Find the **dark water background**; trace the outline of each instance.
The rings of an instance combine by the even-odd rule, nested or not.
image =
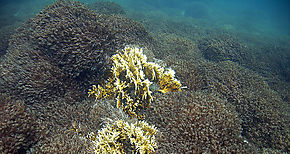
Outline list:
[[[139,1],[139,5],[134,1],[128,2],[122,1],[125,6],[128,5],[132,8],[136,8],[137,11],[141,6],[143,9],[143,11],[154,9],[155,9],[174,16],[179,16],[192,17],[194,21],[194,19],[199,19],[208,22],[209,26],[213,25],[226,28],[231,30],[238,31],[242,31],[256,34],[257,35],[262,35],[289,36],[290,32],[289,30],[290,24],[290,2],[286,0],[280,0],[276,1],[270,0],[240,0],[238,1],[222,0],[159,0],[155,1],[151,0],[147,0],[145,1]],[[188,20],[192,20],[189,17]]]
[[[200,20],[207,23],[209,27],[217,27],[232,31],[250,33],[254,35],[262,35],[276,37],[289,37],[290,33],[290,1],[286,0],[238,0],[234,1],[228,0],[145,0],[141,1],[129,0],[113,0],[116,2],[127,10],[132,10],[146,12],[160,12],[170,16],[181,17],[188,17],[187,20]],[[32,16],[40,11],[43,7],[52,2],[51,0],[45,0],[41,1],[35,0],[1,0],[0,5],[2,20],[11,20],[11,18],[17,18],[18,20],[22,20]],[[94,0],[83,0],[82,2],[88,4],[94,2]],[[5,14],[9,16],[9,18],[3,17]]]

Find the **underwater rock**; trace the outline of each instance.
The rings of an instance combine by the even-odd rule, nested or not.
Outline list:
[[[95,13],[80,3],[72,1],[59,0],[48,6],[42,11],[19,28],[17,32],[10,41],[10,45],[5,56],[0,64],[0,70],[1,74],[0,81],[0,92],[7,93],[28,103],[40,102],[52,100],[56,98],[61,97],[70,92],[70,97],[78,98],[79,95],[86,96],[86,91],[90,84],[102,76],[108,67],[110,67],[110,57],[114,52],[128,44],[136,44],[150,48],[152,39],[141,24],[127,18],[113,15],[109,16]]]

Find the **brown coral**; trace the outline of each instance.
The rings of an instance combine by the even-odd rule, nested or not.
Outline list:
[[[111,54],[118,49],[124,47],[124,43],[128,44],[133,43],[139,44],[141,40],[148,43],[149,36],[143,27],[137,23],[124,17],[116,16],[108,16],[100,14],[96,14],[78,2],[64,1],[59,1],[56,3],[49,6],[29,22],[27,24],[34,29],[32,33],[34,37],[33,41],[37,42],[37,48],[47,56],[53,63],[61,68],[71,76],[74,77],[90,72],[91,75],[97,72],[93,69],[101,68],[107,65],[107,56]]]
[[[56,101],[50,102],[43,104],[34,104],[30,106],[30,110],[33,111],[34,115],[37,119],[36,121],[39,126],[37,129],[39,133],[37,135],[39,139],[37,143],[33,145],[31,149],[33,153],[59,153],[57,152],[66,153],[93,153],[92,149],[94,145],[92,143],[85,139],[89,133],[93,132],[97,135],[97,131],[101,129],[105,124],[111,123],[116,120],[120,119],[129,123],[133,123],[137,122],[137,119],[133,119],[128,117],[122,110],[117,109],[112,106],[112,102],[108,101],[99,101],[96,103],[95,101],[85,100],[81,102],[70,102],[70,100],[64,99],[60,99]]]
[[[231,104],[234,110],[242,121],[241,125],[242,129],[241,135],[245,137],[248,142],[260,148],[270,148],[275,150],[286,151],[288,146],[289,131],[287,127],[287,113],[285,105],[286,103],[280,98],[279,94],[272,90],[270,88],[263,78],[256,73],[242,67],[235,63],[230,61],[220,62],[221,63],[207,62],[202,60],[185,62],[181,60],[172,59],[168,59],[169,63],[173,64],[176,71],[183,84],[188,87],[183,91],[200,91],[204,93],[215,93],[217,97],[219,97],[224,100],[226,104]]]
[[[264,147],[282,150],[286,151],[288,147],[289,131],[287,125],[287,114],[285,104],[276,92],[274,92],[260,76],[253,72],[242,67],[230,61],[215,64],[213,63],[206,63],[200,67],[203,67],[205,80],[208,90],[217,92],[221,98],[225,99],[236,108],[235,110],[243,121],[242,126],[243,130],[242,135],[246,137],[249,142],[255,144],[259,147]]]
[[[236,39],[228,35],[223,34],[225,35],[218,35],[217,38],[213,37],[214,38],[205,38],[200,40],[198,44],[198,46],[202,53],[205,59],[206,59],[217,62],[221,61],[230,60],[234,62],[237,62],[241,64],[249,63],[251,56],[249,53],[249,49],[245,45],[241,43]]]
[[[0,64],[0,91],[10,93],[11,95],[31,103],[54,100],[58,97],[62,97],[66,94],[74,94],[70,97],[80,98],[79,95],[85,95],[85,91],[96,78],[101,77],[109,66],[109,56],[118,49],[122,48],[126,44],[144,44],[144,46],[152,47],[150,43],[152,39],[141,24],[135,22],[124,17],[116,16],[109,16],[100,14],[96,14],[78,2],[62,0],[58,0],[54,4],[50,5],[33,18],[24,24],[11,39],[9,48],[6,55]]]
[[[73,129],[79,126],[81,127],[79,133],[86,134],[100,127],[96,121],[90,117],[90,112],[93,102],[89,101],[76,102],[68,99],[60,99],[56,101],[47,102],[46,104],[42,104],[36,103],[29,106],[29,110],[32,111],[35,121],[38,125],[37,129],[38,133],[36,134],[38,138],[38,142],[31,147],[31,152],[36,153],[73,153],[77,152],[84,153],[86,150],[86,143],[78,137],[78,135],[74,133]]]
[[[32,49],[25,45],[16,48],[26,48],[28,51],[25,53],[20,53],[18,49],[13,51],[9,50],[7,54],[3,58],[0,64],[0,88],[0,92],[3,93],[8,92],[12,97],[21,98],[27,103],[41,102],[41,100],[49,100],[54,99],[60,96],[63,96],[66,90],[65,86],[64,75],[57,67],[53,66],[44,59],[37,51]]]
[[[35,120],[31,114],[27,109],[26,105],[21,101],[16,101],[12,100],[7,96],[1,95],[0,98],[0,151],[4,153],[20,153],[26,151],[30,146],[36,142],[36,137],[35,133],[37,132],[36,129],[37,126],[34,120]]]
[[[250,145],[243,140],[245,140],[241,135],[241,121],[238,117],[237,113],[233,110],[232,106],[228,106],[225,100],[219,98],[212,94],[205,94],[197,92],[195,93],[183,91],[182,93],[173,93],[166,95],[159,95],[157,99],[148,112],[148,121],[154,123],[163,135],[158,139],[160,145],[157,153],[202,153],[206,152],[211,153],[227,153],[232,152],[237,153],[250,152],[251,150]]]

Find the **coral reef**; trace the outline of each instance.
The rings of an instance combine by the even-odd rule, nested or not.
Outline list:
[[[30,111],[31,111],[36,123],[38,124],[36,128],[38,133],[36,133],[37,139],[38,137],[38,142],[31,147],[27,152],[36,153],[75,153],[77,152],[82,153],[86,152],[87,148],[87,144],[76,135],[72,130],[75,124],[82,126],[80,133],[86,134],[94,130],[99,129],[99,127],[94,119],[90,118],[90,111],[94,102],[85,100],[81,102],[76,102],[72,100],[63,98],[55,101],[48,102],[44,104],[35,103],[28,106]]]
[[[160,94],[156,97],[156,102],[152,104],[148,112],[147,120],[152,123],[158,128],[162,135],[156,139],[159,144],[157,151],[157,153],[229,153],[233,152],[244,153],[250,153],[252,150],[250,146],[241,135],[242,130],[241,125],[242,122],[239,118],[233,107],[228,105],[226,101],[217,97],[213,94],[205,94],[201,92],[193,92],[183,91],[182,93]]]
[[[278,80],[289,82],[290,80],[289,78],[290,74],[290,56],[289,49],[290,45],[288,48],[283,44],[271,44],[271,42],[267,43],[269,44],[263,44],[259,46],[252,47],[254,53],[256,64],[251,64],[251,68],[260,74],[268,78],[270,78],[269,82],[271,82],[271,80],[280,79]]]
[[[234,106],[235,110],[243,121],[242,126],[242,135],[246,137],[249,142],[256,145],[258,147],[263,147],[282,150],[283,151],[287,151],[288,145],[289,132],[287,124],[287,115],[286,104],[276,92],[272,90],[264,80],[264,79],[257,74],[234,63],[229,61],[218,63],[203,63],[200,67],[204,69],[204,73],[200,72],[204,78],[207,86],[207,90],[219,93],[218,97],[221,97]]]
[[[137,122],[137,118],[134,118],[129,116],[119,108],[117,108],[113,105],[115,104],[114,100],[97,100],[90,111],[90,119],[93,119],[96,126],[98,126],[98,129],[104,128],[100,126],[103,126],[109,122],[112,121],[116,121],[121,120],[129,123],[133,123]]]
[[[160,33],[155,37],[158,38],[159,44],[158,49],[159,47],[159,51],[157,53],[155,52],[154,54],[162,59],[166,59],[165,60],[169,57],[171,58],[175,57],[177,60],[181,60],[185,61],[195,59],[195,60],[199,60],[202,56],[202,55],[197,48],[195,43],[187,38],[179,36],[175,34]]]
[[[96,70],[91,69],[102,68],[108,64],[107,59],[112,53],[118,49],[124,47],[124,43],[130,44],[131,43],[149,43],[149,36],[143,27],[137,23],[124,17],[114,16],[108,16],[100,14],[96,14],[78,2],[62,1],[49,6],[39,14],[29,23],[34,28],[33,35],[35,36],[34,40],[38,42],[38,48],[46,55],[57,65],[59,66],[72,77],[76,77],[85,72],[96,73]],[[46,19],[53,17],[53,20],[48,20]],[[67,29],[67,32],[62,30]]]
[[[236,40],[232,37],[224,34],[225,35],[220,35],[215,38],[216,37],[210,38],[205,38],[200,40],[198,44],[198,48],[200,49],[205,59],[206,59],[217,62],[221,61],[230,60],[234,62],[239,62],[237,63],[242,64],[249,63],[249,58],[250,60],[251,56],[249,53],[249,49],[244,45]]]
[[[202,67],[200,65],[205,62],[201,60],[191,61],[193,60],[185,61],[181,59],[176,59],[172,57],[167,57],[165,62],[172,66],[173,69],[177,71],[176,72],[180,80],[187,87],[183,89],[187,91],[196,91],[205,89],[205,88],[207,84],[204,79],[203,74],[202,76],[201,72],[204,71]]]
[[[94,153],[93,148],[96,148],[92,141],[87,139],[87,135],[94,131],[96,135],[98,130],[104,128],[108,125],[112,125],[114,121],[120,120],[128,124],[134,124],[138,123],[136,118],[131,118],[120,109],[118,109],[112,106],[113,102],[100,100],[96,103],[95,101],[87,100],[80,102],[76,102],[68,104],[71,100],[61,99],[53,102],[49,102],[45,104],[34,104],[30,106],[30,110],[33,111],[34,115],[37,119],[36,121],[38,125],[37,129],[39,133],[37,133],[39,140],[29,151],[33,153],[43,153],[66,152],[73,153],[77,152],[84,153]],[[124,144],[125,151],[131,148],[128,144]],[[123,143],[128,143],[124,141]]]
[[[58,67],[52,65],[41,56],[37,51],[30,48],[29,46],[24,45],[20,47],[23,48],[27,47],[26,50],[29,50],[25,53],[22,53],[18,50],[12,50],[14,51],[8,50],[6,56],[5,54],[0,64],[0,92],[4,93],[8,92],[11,97],[15,97],[24,101],[28,104],[32,104],[36,102],[40,102],[44,100],[52,100],[58,98],[56,97],[64,96],[65,92],[71,88],[67,87],[68,83],[66,83],[64,75]],[[75,96],[79,95],[78,94],[76,89]]]
[[[153,40],[143,27],[138,23],[123,17],[111,15],[96,14],[92,11],[80,3],[73,1],[59,0],[48,6],[36,16],[28,21],[18,29],[17,33],[11,38],[9,47],[6,54],[1,61],[0,66],[0,93],[7,93],[28,103],[42,102],[54,100],[58,97],[63,97],[71,91],[72,97],[79,98],[85,95],[86,90],[96,78],[100,78],[110,66],[110,61],[109,57],[118,49],[123,48],[125,44],[133,43],[152,48],[151,41]]]
[[[30,151],[26,151],[29,153],[83,153],[87,152],[86,149],[86,145],[88,145],[71,131],[68,129],[69,130],[65,130],[61,129],[61,130],[56,131],[55,130],[53,135],[48,137],[48,138],[40,140],[39,143],[38,143],[31,148]]]
[[[166,70],[162,67],[155,63],[151,62],[147,62],[147,57],[143,53],[142,49],[135,47],[126,46],[122,51],[117,51],[117,54],[112,56],[113,65],[111,69],[111,73],[109,78],[107,82],[103,86],[98,85],[98,88],[95,84],[88,92],[89,96],[95,97],[97,99],[95,100],[108,98],[109,99],[117,99],[116,107],[119,108],[120,107],[130,115],[137,117],[142,119],[144,115],[140,114],[140,109],[142,113],[142,110],[148,108],[153,100],[152,92],[150,89],[150,85],[152,88],[154,82],[160,86],[159,91],[163,93],[171,92],[181,91],[181,84],[175,77],[175,72],[171,69]]]
[[[138,153],[143,154],[147,153],[151,153],[155,151],[157,147],[157,144],[155,140],[156,128],[143,121],[138,122],[130,124],[121,120],[116,120],[113,124],[109,124],[104,128],[99,131],[96,136],[92,131],[87,137],[88,140],[92,142],[92,150],[96,153]]]
[[[113,14],[125,15],[126,14],[122,7],[118,4],[114,2],[104,1],[98,1],[94,3],[88,5],[89,8],[97,12],[97,13],[110,15]]]
[[[241,126],[242,130],[240,134],[252,145],[256,147],[260,150],[266,148],[281,151],[287,151],[289,134],[287,119],[287,110],[286,103],[281,99],[280,94],[272,90],[265,81],[265,78],[263,78],[256,73],[242,67],[236,63],[230,61],[218,62],[220,63],[212,62],[208,62],[201,59],[199,60],[190,60],[186,62],[185,61],[176,59],[169,56],[165,62],[174,66],[171,66],[175,69],[178,76],[187,87],[183,92],[192,92],[199,91],[204,94],[213,93],[218,97],[225,101],[226,105],[230,104],[238,116],[241,121]],[[284,97],[284,101],[288,99]]]
[[[112,106],[113,102],[101,100],[97,102],[93,100],[84,100],[80,102],[76,102],[67,98],[63,98],[55,101],[47,102],[46,104],[42,104],[36,103],[29,106],[29,110],[32,111],[34,117],[35,117],[37,125],[37,138],[39,138],[38,142],[31,147],[28,151],[32,153],[56,153],[60,152],[67,153],[93,153],[92,148],[94,147],[91,141],[85,140],[86,136],[90,133],[102,129],[107,124],[113,121],[121,120],[128,123],[136,123],[138,119],[130,118],[121,109],[117,109]]]
[[[125,12],[118,4],[111,2],[98,2],[90,9],[78,2],[71,0],[57,0],[53,4],[48,6],[36,16],[25,23],[14,33],[15,27],[3,27],[14,23],[18,23],[19,19],[1,16],[0,19],[9,19],[0,23],[0,57],[0,152],[5,153],[90,153],[114,150],[121,153],[287,153],[289,149],[289,77],[289,43],[266,42],[261,35],[256,38],[244,37],[239,34],[224,32],[201,18],[208,17],[206,6],[201,6],[193,12],[188,11],[183,15],[193,17],[190,21],[162,14],[160,10],[155,11],[148,5],[140,7],[146,11],[143,15],[140,10],[133,12],[129,6],[126,13],[145,24],[146,29],[139,23],[125,17]],[[88,87],[95,84],[88,93],[97,99],[86,99]],[[184,86],[181,93],[167,92],[181,90],[180,81],[175,79],[175,73]],[[146,30],[153,32],[154,38]],[[127,47],[128,43],[136,45]]]
[[[1,94],[0,97],[0,149],[1,153],[21,153],[25,151],[33,144],[37,141],[37,139],[35,133],[37,133],[37,125],[33,116],[27,110],[27,108],[25,104],[21,101],[17,101],[13,100],[7,96]]]

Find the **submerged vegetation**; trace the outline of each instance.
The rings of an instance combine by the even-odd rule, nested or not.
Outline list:
[[[169,16],[154,8],[151,3],[139,2],[141,9],[137,11],[130,4],[100,1],[86,6],[80,2],[68,0],[58,0],[16,29],[18,22],[9,21],[10,27],[0,26],[1,39],[0,48],[0,152],[9,153],[104,153],[108,152],[127,153],[284,153],[289,151],[289,114],[288,107],[290,102],[289,65],[289,43],[272,41],[262,37],[230,31],[220,27],[210,27],[206,21],[210,16],[209,7],[199,2],[194,5],[197,11],[189,11],[191,6],[186,7],[186,11],[176,18],[176,14]],[[169,1],[179,6],[176,0]],[[143,13],[142,7],[150,10]]]

